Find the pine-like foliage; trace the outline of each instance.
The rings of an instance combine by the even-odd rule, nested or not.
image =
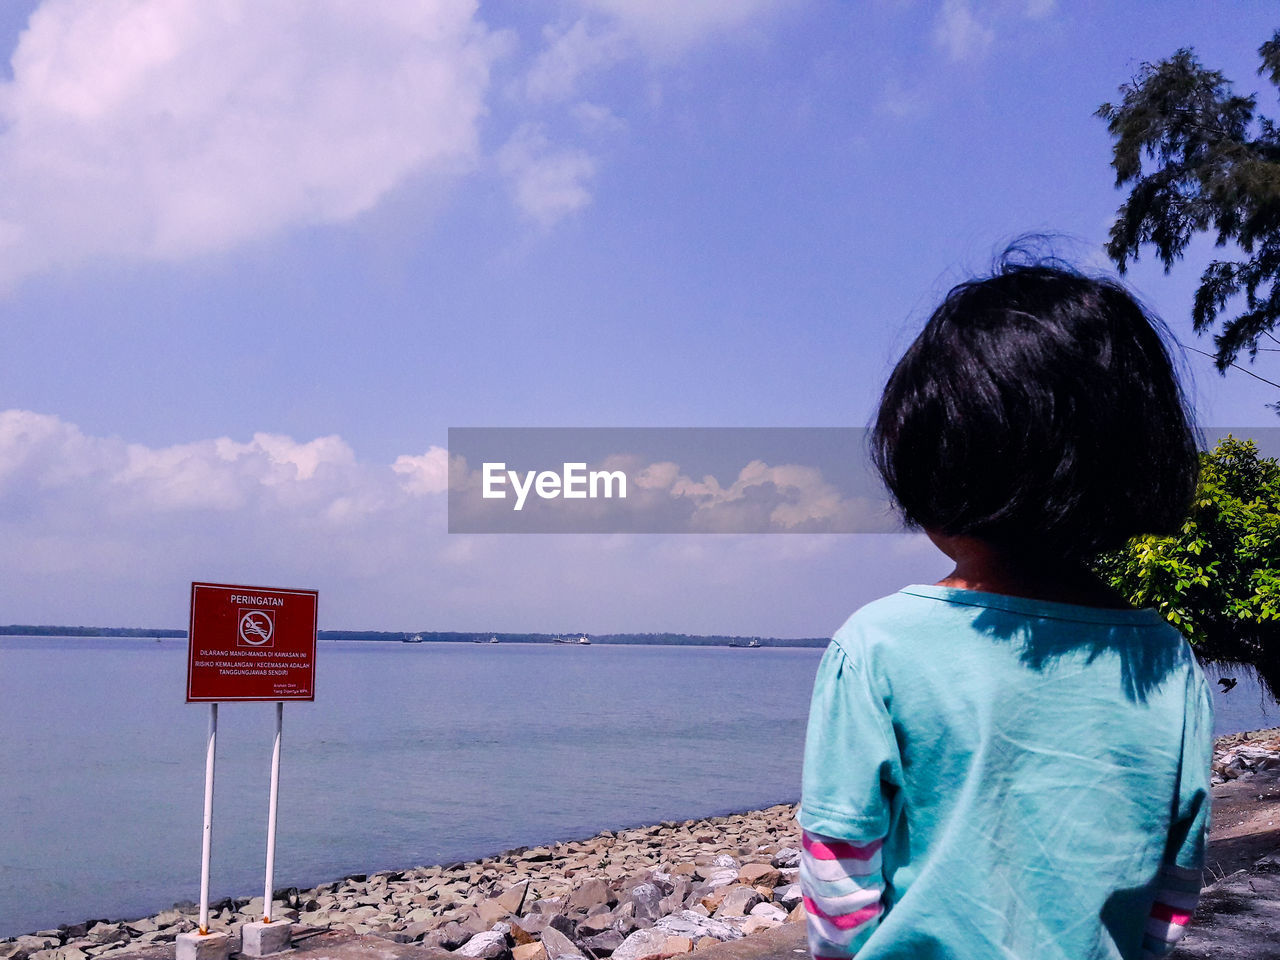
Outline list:
[[[1205,68],[1190,49],[1181,49],[1164,61],[1143,64],[1136,78],[1120,88],[1120,103],[1104,103],[1095,114],[1106,121],[1114,141],[1112,162],[1118,187],[1131,186],[1110,233],[1106,251],[1122,273],[1144,245],[1150,245],[1168,272],[1196,233],[1213,233],[1217,246],[1231,249],[1235,258],[1214,259],[1204,271],[1194,300],[1193,319],[1196,332],[1205,332],[1223,321],[1215,337],[1217,367],[1224,372],[1243,351],[1254,360],[1261,339],[1280,322],[1280,134],[1273,121],[1256,113],[1256,96],[1238,96],[1222,73]],[[1258,72],[1280,88],[1280,30],[1258,49],[1263,64]]]

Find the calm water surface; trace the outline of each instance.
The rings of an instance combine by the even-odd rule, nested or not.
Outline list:
[[[317,650],[317,703],[285,704],[276,886],[307,885],[355,872],[474,858],[517,845],[589,835],[601,829],[721,813],[798,799],[805,712],[820,650],[598,645],[331,643]],[[0,639],[0,937],[92,917],[129,917],[147,914],[198,894],[205,741],[209,706],[184,703],[186,640]],[[253,894],[262,884],[273,704],[226,704],[220,708],[211,889],[216,896]]]
[[[806,706],[821,650],[475,644],[322,643],[318,652],[317,703],[286,705],[276,886],[307,886],[350,873],[478,857],[513,846],[589,835],[601,829],[717,814],[798,799]],[[93,917],[138,917],[198,895],[204,749],[209,707],[183,703],[186,641],[0,638],[0,937]],[[220,708],[212,889],[214,896],[252,895],[261,889],[273,705],[229,703]],[[1280,725],[1280,709],[1264,700],[1253,681],[1239,674],[1239,686],[1216,699],[1218,733]]]

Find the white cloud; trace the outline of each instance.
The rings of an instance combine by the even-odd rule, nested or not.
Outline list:
[[[804,536],[469,536],[447,534],[444,474],[453,463],[439,446],[383,464],[364,462],[336,435],[304,441],[262,432],[245,441],[221,437],[157,447],[90,435],[55,415],[0,410],[0,604],[9,622],[181,627],[191,580],[320,588],[322,628],[549,631],[679,631],[797,636],[829,634],[857,604],[908,582],[933,582],[946,568],[922,538]],[[765,502],[829,513],[820,477],[755,464],[728,487],[705,492],[724,506]],[[662,496],[687,477],[656,466],[652,495]]]
[[[793,5],[785,0],[580,0],[581,5],[588,10],[607,15],[631,36],[651,49],[677,50],[722,33],[742,27]]]
[[[323,0],[47,0],[33,14],[12,58],[13,80],[0,87],[0,265],[0,280],[101,255],[164,260],[218,251],[298,225],[345,221],[367,210],[409,177],[426,171],[450,175],[473,165],[491,63],[502,45],[476,20],[476,0],[385,0],[374,5]]]
[[[611,110],[605,106],[587,101],[582,101],[575,104],[570,111],[573,118],[586,133],[611,133],[620,131],[626,128],[626,123]]]
[[[546,228],[587,205],[593,197],[588,186],[596,173],[596,161],[588,154],[575,148],[553,146],[541,125],[523,124],[500,150],[497,157],[500,170],[510,183],[514,198],[519,209]]]
[[[567,28],[547,26],[543,32],[546,45],[534,60],[525,78],[524,88],[527,98],[536,103],[559,101],[572,97],[582,75],[612,65],[625,57],[628,49],[625,40],[616,29],[593,30],[586,19],[579,19]]]
[[[569,23],[544,26],[542,47],[515,88],[531,105],[545,107],[577,99],[583,79],[633,57],[664,63],[695,45],[757,23],[789,5],[782,0],[577,0],[583,15]],[[545,228],[589,204],[593,198],[589,185],[597,169],[596,158],[576,146],[557,146],[549,140],[544,125],[528,122],[519,127],[498,154],[499,168],[511,183],[516,205]],[[579,100],[567,112],[589,136],[625,129],[625,122],[603,105]]]
[[[245,443],[225,437],[155,447],[110,437],[92,437],[59,417],[20,410],[0,411],[0,585],[0,602],[10,606],[31,594],[57,597],[71,588],[131,595],[146,588],[172,590],[174,580],[211,579],[306,583],[315,580],[351,585],[392,576],[407,590],[400,567],[418,551],[417,542],[444,528],[446,452],[436,446],[419,455],[403,455],[390,465],[362,463],[343,439],[334,435],[303,441],[260,431]]]
[[[994,31],[978,20],[968,0],[944,0],[935,22],[933,37],[935,45],[942,49],[953,62],[963,62],[981,59],[988,51],[994,40]]]
[[[510,48],[508,34],[491,32],[480,18],[477,0],[384,0],[371,4],[324,0],[46,0],[32,14],[12,56],[12,77],[0,89],[0,288],[33,273],[99,261],[172,261],[218,253],[301,227],[350,221],[414,178],[449,180],[480,167],[479,127],[487,112],[491,65]],[[583,78],[632,57],[671,58],[692,45],[759,23],[786,5],[779,0],[579,0],[575,17],[549,27],[517,87],[533,107],[575,103]],[[497,159],[521,210],[546,226],[589,203],[596,160],[578,147],[552,145],[538,126],[518,128]],[[567,109],[582,131],[596,136],[624,126],[606,106],[579,102]]]
[[[696,506],[689,525],[693,530],[733,532],[748,529],[770,529],[778,531],[817,530],[855,530],[896,529],[892,519],[879,505],[856,498],[847,498],[814,467],[791,464],[770,465],[757,459],[747,464],[728,487],[723,487],[713,476],[696,481],[673,470],[670,463],[657,464],[646,478],[646,486],[653,488],[665,486],[670,497],[690,499]]]
[[[353,450],[337,435],[300,443],[280,434],[258,433],[246,444],[225,437],[155,448],[114,438],[93,438],[57,417],[20,410],[0,411],[0,501],[50,494],[80,499],[81,508],[91,510],[99,503],[116,512],[232,511],[265,504],[284,509],[311,509],[357,492],[364,498],[384,498],[395,490],[390,472],[379,482],[376,473],[357,463]]]
[[[408,492],[417,495],[446,492],[448,488],[449,470],[448,450],[433,445],[427,453],[415,456],[409,455],[400,455],[392,465],[392,470],[403,477],[402,486]]]
[[[918,89],[912,89],[891,78],[886,84],[876,106],[877,112],[901,119],[924,115],[928,110],[928,100]]]

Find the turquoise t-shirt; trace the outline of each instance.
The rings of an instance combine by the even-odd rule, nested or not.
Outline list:
[[[1202,867],[1210,801],[1212,702],[1210,689],[1184,637],[1153,610],[1112,610],[937,586],[914,585],[862,607],[837,631],[818,668],[807,734],[799,824],[807,831],[862,843],[883,837],[884,915],[857,954],[858,960],[1069,960],[1139,957],[1162,863],[1197,871]]]

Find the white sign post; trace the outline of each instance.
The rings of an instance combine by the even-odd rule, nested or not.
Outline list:
[[[241,956],[262,957],[289,949],[293,924],[271,920],[283,707],[284,700],[314,701],[314,669],[318,596],[317,591],[192,582],[187,681],[187,702],[209,702],[211,710],[207,750],[198,931],[177,935],[175,960],[227,960],[231,943],[227,931],[209,931],[209,894],[216,732],[219,701],[274,701],[276,706],[269,803],[263,919],[241,925]]]
[[[277,702],[275,714],[275,732],[271,768],[267,837],[266,864],[263,923],[270,923],[273,898],[273,886],[275,847],[281,752],[283,702]]]
[[[210,714],[205,773],[204,813],[202,843],[199,931],[201,935],[208,935],[208,916],[209,882],[211,854],[212,819],[214,788],[218,704],[213,702],[210,706]]]
[[[275,732],[271,765],[263,913],[262,920],[242,925],[242,955],[253,957],[263,957],[286,950],[291,944],[292,924],[272,921],[273,888],[282,727],[283,702],[277,702],[275,712]]]
[[[225,960],[229,953],[229,938],[225,932],[210,933],[209,928],[209,880],[210,874],[213,806],[218,704],[211,702],[206,755],[199,916],[198,931],[180,934],[176,938],[176,960]]]

